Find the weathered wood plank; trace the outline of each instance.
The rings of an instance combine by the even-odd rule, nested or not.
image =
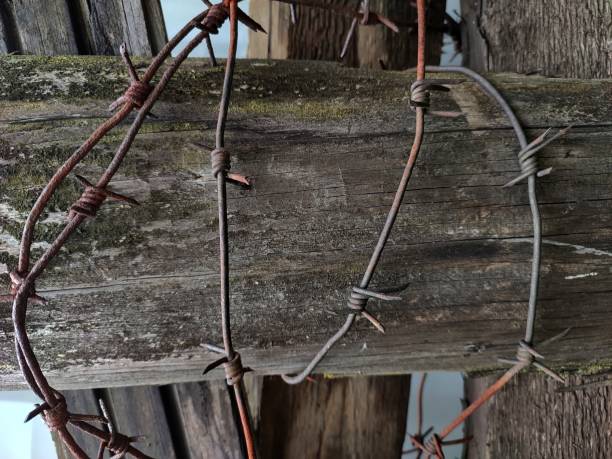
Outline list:
[[[224,458],[243,459],[239,436],[232,409],[230,396],[225,381],[209,381],[205,382],[176,384],[171,386],[174,401],[177,411],[180,428],[184,435],[185,447],[191,459],[209,459]]]
[[[168,40],[163,11],[161,5],[161,0],[147,0],[142,1],[142,5],[147,31],[150,45],[153,55],[157,54],[166,43]]]
[[[237,170],[255,178],[254,190],[229,189],[234,335],[246,365],[263,374],[297,370],[344,320],[347,288],[361,277],[402,171],[414,121],[407,99],[412,74],[348,69],[317,62],[240,62],[227,136]],[[112,187],[142,202],[135,210],[110,203],[75,237],[37,284],[50,301],[48,307],[29,310],[30,333],[43,365],[59,387],[88,387],[197,380],[213,356],[201,344],[220,341],[218,306],[216,196],[207,153],[192,143],[212,141],[222,69],[199,68],[197,62],[181,71],[155,112],[161,118],[148,121]],[[381,373],[429,369],[480,369],[495,366],[498,355],[511,356],[523,332],[528,291],[531,227],[525,186],[505,190],[500,186],[517,173],[516,142],[503,116],[474,85],[457,77],[449,95],[433,95],[436,108],[462,111],[463,116],[452,120],[430,118],[421,158],[375,281],[377,287],[410,281],[402,302],[370,306],[388,328],[383,336],[361,321],[318,370],[337,373]],[[575,330],[546,356],[553,363],[574,367],[609,361],[612,281],[610,141],[612,108],[603,102],[612,96],[612,82],[565,80],[505,75],[494,77],[534,136],[548,126],[576,125],[570,134],[541,153],[542,164],[555,170],[539,182],[545,236],[542,285],[536,339],[545,339],[572,325]],[[124,89],[125,73],[119,62],[110,58],[58,59],[10,57],[0,61],[0,225],[0,266],[5,272],[14,266],[20,232],[26,213],[47,178],[106,114],[106,105]],[[80,190],[71,180],[60,191],[38,228],[36,254],[48,244]],[[23,384],[15,364],[9,304],[0,306],[1,385]],[[77,171],[93,179],[105,166],[126,127],[120,126]]]
[[[13,8],[13,12],[20,42],[20,51],[27,54],[50,55],[78,54],[78,49],[67,3],[65,0],[53,0],[42,2],[35,0],[15,0],[7,3],[6,8]]]
[[[121,44],[125,42],[132,54],[139,56],[152,56],[152,50],[142,4],[142,0],[90,0],[88,4],[93,40],[94,54],[109,55],[117,54]]]
[[[296,59],[338,61],[346,37],[351,25],[351,18],[313,7],[298,5],[296,9],[298,20],[296,24],[291,23],[290,8],[286,3],[270,2],[266,0],[250,0],[250,14],[268,29],[268,34],[249,32],[248,58]],[[342,61],[345,65],[379,69],[381,64],[390,69],[405,69],[416,65],[416,28],[407,26],[416,20],[416,9],[408,2],[401,0],[378,0],[369,2],[371,10],[397,20],[402,26],[398,34],[381,25],[358,27],[350,44],[346,55]],[[442,29],[445,6],[445,1],[436,0],[430,3],[428,13],[427,62],[437,66],[440,61],[443,34]],[[345,0],[341,2],[334,0],[332,4],[355,8],[358,4],[352,0]]]
[[[464,64],[481,71],[539,72],[545,75],[584,78],[609,78],[612,74],[612,3],[608,0],[587,0],[579,2],[572,0],[521,0],[517,2],[509,2],[505,0],[462,0],[461,5],[465,31]]]
[[[468,429],[474,437],[469,448],[469,459],[488,459],[511,456],[517,459],[541,459],[554,457],[575,458],[607,458],[612,447],[610,428],[612,424],[612,385],[571,392],[558,392],[558,384],[540,375],[521,374],[468,421]],[[468,397],[473,399],[495,380],[495,376],[468,379],[466,387]],[[603,379],[590,377],[570,376],[569,385],[581,384]]]
[[[373,376],[369,377],[341,378],[329,380],[322,378],[295,386],[289,386],[277,377],[267,377],[264,382],[259,439],[262,458],[294,458],[298,457],[335,458],[400,458],[406,431],[406,418],[410,389],[410,376]]]
[[[177,457],[159,387],[151,386],[133,387],[116,388],[105,390],[105,400],[112,411],[111,415],[118,430],[125,435],[132,436],[145,435],[144,439],[138,443],[139,450],[153,457],[173,459]]]

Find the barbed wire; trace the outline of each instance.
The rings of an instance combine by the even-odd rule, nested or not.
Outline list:
[[[205,369],[205,373],[222,364],[239,413],[241,432],[249,459],[257,457],[243,377],[250,369],[243,366],[240,355],[233,347],[230,316],[229,249],[226,183],[249,185],[248,178],[231,172],[231,155],[225,144],[225,133],[235,68],[239,21],[254,31],[264,31],[262,27],[238,7],[239,0],[225,0],[216,4],[203,0],[209,8],[195,17],[166,44],[140,78],[124,45],[119,49],[129,76],[129,89],[109,107],[116,112],[97,128],[54,174],[40,194],[26,219],[21,240],[17,268],[10,274],[17,361],[28,385],[42,401],[26,418],[26,422],[41,414],[50,431],[55,431],[74,458],[87,459],[86,455],[66,427],[71,425],[100,441],[99,459],[108,449],[117,459],[129,454],[137,458],[150,457],[132,446],[141,437],[128,437],[117,432],[102,401],[99,406],[103,416],[73,414],[68,409],[65,397],[47,382],[32,347],[26,329],[27,303],[44,304],[45,300],[36,293],[35,282],[79,226],[94,216],[107,199],[138,205],[135,200],[109,190],[108,186],[121,165],[144,121],[172,77],[191,52],[202,42],[207,42],[212,66],[217,64],[210,38],[229,19],[230,41],[217,123],[215,147],[211,152],[212,173],[217,182],[219,225],[219,262],[222,347],[208,345],[209,350],[224,355]],[[491,97],[496,100],[510,121],[521,147],[518,158],[521,174],[504,186],[512,186],[526,179],[533,224],[533,253],[528,311],[524,338],[519,343],[515,360],[499,359],[513,366],[439,434],[434,434],[426,441],[431,429],[422,432],[422,395],[425,376],[419,390],[418,432],[411,437],[417,452],[443,459],[443,446],[465,440],[445,440],[448,435],[519,372],[532,365],[558,380],[564,379],[541,362],[542,357],[533,344],[541,259],[541,221],[535,186],[536,178],[550,173],[550,169],[539,170],[536,154],[548,144],[566,133],[569,127],[549,137],[550,129],[529,144],[515,114],[497,90],[483,77],[464,67],[443,67],[425,66],[426,29],[425,0],[417,0],[417,56],[416,81],[412,84],[410,104],[416,115],[413,143],[397,191],[374,250],[360,283],[352,288],[347,304],[349,312],[344,323],[299,374],[282,376],[287,383],[296,384],[305,380],[333,347],[352,327],[358,315],[364,317],[378,330],[384,333],[382,322],[367,311],[368,300],[397,301],[401,298],[390,294],[405,290],[405,285],[375,290],[369,288],[392,230],[422,145],[425,132],[425,116],[430,108],[430,91],[449,91],[442,80],[425,79],[425,72],[459,72],[472,79]],[[82,195],[69,210],[68,222],[50,246],[31,267],[30,258],[35,226],[51,198],[59,186],[107,133],[130,115],[135,109],[137,114],[106,170],[95,184],[85,177],[75,176],[84,187]],[[347,47],[358,25],[381,24],[397,32],[396,22],[369,10],[369,0],[363,0],[356,9],[321,3],[314,0],[275,0],[290,4],[292,21],[297,21],[295,5],[311,6],[351,16],[353,20],[343,48]],[[194,29],[200,30],[167,67],[155,86],[151,82],[173,50]],[[542,347],[566,335],[567,331],[541,344]],[[106,424],[107,430],[97,428],[92,423]]]

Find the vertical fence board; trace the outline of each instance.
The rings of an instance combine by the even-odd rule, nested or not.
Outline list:
[[[105,390],[105,397],[112,412],[112,416],[118,429],[122,434],[130,436],[145,435],[147,439],[137,444],[140,450],[149,455],[156,458],[173,459],[177,457],[170,431],[159,387],[153,386],[145,386],[141,387],[115,388]]]
[[[242,453],[238,433],[233,414],[228,390],[224,381],[213,381],[209,382],[201,382],[178,384],[172,386],[179,421],[184,434],[185,445],[191,459],[214,459],[221,458],[242,459]]]
[[[72,390],[63,392],[70,412],[77,414],[101,414],[99,408],[97,398],[94,390]],[[89,457],[97,457],[98,450],[100,445],[99,441],[77,429],[69,426],[69,430],[73,435],[75,439]],[[72,455],[65,446],[54,438],[56,444],[58,455],[60,459],[72,459]]]
[[[65,0],[50,0],[43,2],[36,0],[13,0],[14,16],[22,52],[27,54],[48,55],[78,54],[78,49],[68,6]]]
[[[410,376],[378,376],[331,379],[318,379],[314,382],[306,382],[296,386],[288,386],[279,377],[266,377],[263,389],[259,437],[262,459],[282,458],[315,457],[320,459],[346,457],[355,458],[400,458],[406,430],[406,420],[410,389]]]

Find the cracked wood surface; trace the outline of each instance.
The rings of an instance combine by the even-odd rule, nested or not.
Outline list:
[[[328,63],[242,61],[238,67],[227,139],[235,170],[255,178],[253,191],[229,188],[229,211],[233,333],[244,362],[262,375],[298,370],[345,319],[347,289],[360,278],[382,225],[404,165],[415,122],[407,102],[412,73],[346,69]],[[95,220],[84,225],[38,282],[38,290],[50,300],[46,307],[30,306],[28,325],[34,348],[53,383],[61,389],[201,380],[203,367],[215,358],[201,345],[220,342],[218,306],[216,192],[208,152],[193,143],[212,144],[222,72],[195,60],[180,71],[145,126],[111,188],[143,203],[134,209],[107,202]],[[369,305],[388,330],[383,336],[362,319],[317,370],[337,374],[384,374],[426,369],[478,370],[496,367],[497,356],[511,356],[523,332],[528,296],[531,224],[525,185],[503,190],[501,186],[518,173],[516,140],[501,112],[471,82],[449,74],[452,92],[432,95],[435,109],[462,111],[457,119],[430,118],[422,153],[373,287],[410,282],[401,302]],[[541,297],[535,337],[539,342],[572,325],[572,333],[545,354],[552,365],[574,368],[609,364],[612,274],[610,158],[612,82],[551,79],[505,74],[492,78],[517,110],[531,138],[549,126],[576,125],[569,135],[543,150],[540,164],[555,169],[539,181],[544,237]],[[125,72],[116,58],[83,58],[4,57],[0,61],[0,272],[15,266],[20,231],[31,204],[50,175],[107,114],[106,106],[125,89]],[[56,233],[81,189],[70,179],[59,191],[38,227],[35,254],[39,255]],[[0,387],[23,385],[14,355],[9,303],[0,305]],[[75,172],[96,179],[128,127],[123,124],[101,143]]]

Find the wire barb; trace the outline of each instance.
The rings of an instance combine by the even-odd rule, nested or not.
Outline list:
[[[74,174],[77,179],[85,188],[83,193],[76,203],[71,206],[69,213],[69,218],[72,219],[79,215],[85,218],[92,218],[96,216],[98,210],[107,198],[113,200],[130,204],[136,206],[140,205],[139,202],[131,198],[94,185],[84,177]]]
[[[136,108],[140,109],[143,105],[153,89],[152,85],[145,81],[141,81],[131,60],[125,42],[120,47],[120,53],[128,70],[130,84],[125,93],[109,106],[109,111],[116,111],[121,105],[129,104],[131,108]]]
[[[510,187],[520,182],[530,176],[536,175],[540,177],[547,175],[552,171],[552,168],[547,168],[540,171],[537,161],[536,153],[555,140],[564,135],[573,127],[569,126],[560,130],[550,138],[546,139],[552,128],[547,129],[545,132],[530,143],[518,153],[518,158],[521,171],[520,175],[506,183],[503,187]]]

